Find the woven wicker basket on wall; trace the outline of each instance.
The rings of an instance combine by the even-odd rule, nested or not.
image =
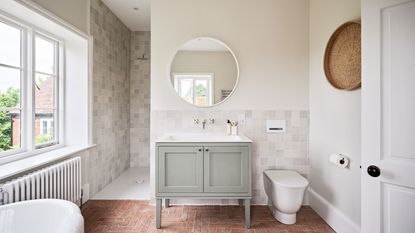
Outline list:
[[[352,21],[345,23],[338,28],[336,30],[330,38],[326,48],[324,60],[324,69],[327,80],[329,81],[331,85],[338,89],[345,90],[353,90],[359,88],[361,85],[361,26],[360,21]]]

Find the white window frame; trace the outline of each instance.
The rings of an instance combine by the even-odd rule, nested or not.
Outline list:
[[[27,131],[26,122],[27,122],[25,112],[24,110],[27,104],[26,101],[27,86],[25,84],[24,80],[26,80],[27,70],[27,62],[24,58],[28,55],[26,54],[27,50],[27,28],[22,25],[8,19],[4,17],[0,16],[0,22],[20,30],[21,31],[20,42],[20,66],[18,67],[13,66],[0,63],[1,68],[2,67],[14,69],[20,71],[20,108],[0,108],[0,110],[20,110],[20,148],[8,150],[6,151],[0,152],[0,156],[7,156],[16,154],[24,152],[25,150],[24,146],[26,141],[23,135],[27,135]]]
[[[192,86],[194,89],[195,83],[196,81],[201,80],[207,80],[208,82],[208,106],[212,106],[214,102],[214,98],[215,94],[213,90],[214,90],[214,73],[203,73],[195,72],[193,73],[174,73],[172,74],[173,78],[174,87],[177,93],[181,96],[179,92],[180,92],[180,80],[183,79],[192,79],[193,83]],[[190,104],[193,104],[196,102],[196,96],[194,90],[193,91],[193,103]]]
[[[58,110],[60,105],[60,99],[62,98],[59,93],[60,93],[60,76],[64,74],[59,73],[61,69],[60,54],[62,52],[59,45],[63,43],[58,40],[42,33],[38,31],[34,31],[33,46],[35,45],[35,40],[37,36],[42,39],[50,42],[54,44],[54,70],[53,74],[44,73],[35,70],[36,65],[35,57],[36,50],[34,47],[31,51],[35,52],[32,57],[33,57],[33,77],[32,79],[34,82],[36,73],[52,76],[54,79],[54,104],[53,108],[54,108],[53,114],[54,126],[54,141],[38,144],[36,146],[35,139],[35,133],[33,133],[35,149],[43,148],[59,144],[60,139],[59,136],[59,128],[61,119],[60,119]],[[34,110],[36,108],[35,103],[35,86],[33,82],[33,105],[32,109]],[[35,113],[33,113],[34,117],[33,126],[35,126]]]
[[[21,30],[21,62],[20,91],[21,89],[20,98],[20,148],[0,152],[0,164],[1,164],[28,157],[53,150],[64,147],[64,140],[63,136],[64,122],[63,114],[61,114],[64,110],[64,76],[65,62],[64,58],[65,46],[63,40],[56,35],[52,35],[37,27],[8,15],[0,11],[0,22],[11,26]],[[35,140],[35,92],[34,87],[35,73],[35,40],[36,36],[56,43],[55,50],[55,68],[54,91],[55,95],[54,108],[54,117],[55,141],[36,145]],[[18,69],[18,67],[9,66],[0,64],[0,66]]]

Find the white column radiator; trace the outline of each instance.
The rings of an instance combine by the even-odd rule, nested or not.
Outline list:
[[[6,183],[0,187],[1,194],[0,197],[0,204],[7,204],[22,201],[29,200],[50,198],[53,199],[64,199],[73,202],[78,205],[80,205],[81,193],[81,160],[79,156],[50,166],[20,177]]]

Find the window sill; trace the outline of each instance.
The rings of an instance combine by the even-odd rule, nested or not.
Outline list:
[[[23,159],[0,165],[0,181],[7,178],[18,174],[35,168],[55,161],[69,157],[72,155],[85,150],[95,147],[95,145],[90,145],[86,146],[69,146],[54,150],[43,153]]]

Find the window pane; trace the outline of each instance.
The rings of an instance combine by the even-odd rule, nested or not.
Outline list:
[[[21,45],[21,30],[4,23],[0,22],[0,63],[13,66],[20,67]]]
[[[180,89],[179,92],[181,97],[185,100],[190,103],[193,103],[193,80],[191,79],[179,79],[179,85]]]
[[[4,67],[0,67],[0,108],[20,108],[20,70],[9,68]]]
[[[21,97],[20,88],[21,71],[18,69],[9,68],[0,66],[0,152],[20,148],[21,133],[20,120],[20,95]],[[0,63],[7,65],[19,67],[21,66],[20,62],[21,50],[21,30],[0,22]]]
[[[40,74],[36,74],[35,77],[35,136],[36,144],[40,144],[55,141],[54,128],[54,112],[55,108],[54,77],[52,76]]]
[[[44,39],[40,37],[36,37],[35,42],[35,58],[36,72],[41,72],[49,74],[54,74],[55,66],[54,62],[55,54],[55,45],[54,43]]]
[[[13,69],[4,67],[0,67],[0,108],[20,108],[20,70]]]
[[[198,106],[207,106],[209,105],[209,101],[208,96],[209,98],[208,89],[208,81],[206,80],[196,80],[195,83],[195,93],[196,97],[195,99],[196,103],[194,103]]]
[[[55,99],[54,92],[54,78],[53,76],[36,73],[35,76],[35,108],[54,108],[54,97]]]
[[[13,110],[11,111],[0,111],[0,152],[5,151],[11,150],[12,149],[16,149],[20,148],[20,140],[21,135],[20,128],[20,111],[18,110]]]

